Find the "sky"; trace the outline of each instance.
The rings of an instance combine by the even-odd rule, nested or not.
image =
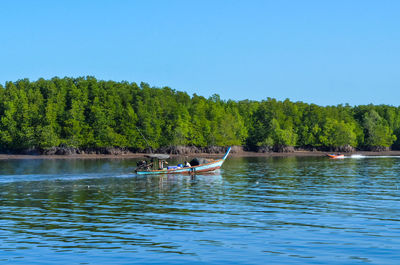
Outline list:
[[[273,1],[201,0],[185,1],[169,0],[125,1],[121,0],[105,1],[98,0],[36,1],[1,1],[0,8],[0,84],[25,78],[35,81],[39,78],[94,76],[100,80],[144,82],[157,87],[169,86],[173,89],[207,97],[217,93],[224,99],[242,100],[247,99],[260,101],[269,97],[281,100],[301,101],[321,105],[348,104],[352,105],[379,104],[400,105],[400,1],[337,0],[333,1]]]

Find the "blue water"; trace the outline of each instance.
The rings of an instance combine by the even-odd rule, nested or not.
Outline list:
[[[132,173],[136,163],[135,159],[108,159],[88,160],[70,159],[0,160],[0,264],[224,264],[400,264],[400,157],[370,158],[361,157],[337,160],[310,157],[296,158],[239,158],[229,157],[221,170],[214,174],[195,176],[137,176]]]

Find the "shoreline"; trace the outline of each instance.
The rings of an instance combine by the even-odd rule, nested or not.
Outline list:
[[[62,155],[35,155],[13,154],[0,154],[0,160],[35,159],[130,159],[141,158],[145,156],[145,153],[131,153],[127,154],[84,154]],[[331,152],[317,151],[305,151],[283,152],[282,153],[274,152],[261,153],[257,152],[239,151],[241,152],[232,152],[228,155],[231,157],[322,157]],[[359,151],[346,153],[342,152],[345,156],[355,155],[374,156],[400,156],[400,150],[393,151],[382,151],[378,152],[370,151]],[[223,154],[209,153],[190,153],[186,154],[171,154],[170,157],[202,157],[217,158],[224,155]]]

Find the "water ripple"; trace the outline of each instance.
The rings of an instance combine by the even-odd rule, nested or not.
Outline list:
[[[0,182],[0,260],[9,263],[66,264],[70,259],[78,263],[121,264],[144,263],[183,264],[305,264],[310,263],[323,264],[395,264],[400,258],[398,247],[400,243],[400,197],[398,172],[400,168],[400,159],[392,158],[370,159],[347,159],[336,161],[319,158],[233,158],[228,160],[221,171],[215,175],[193,176],[137,176],[130,173],[136,160],[56,161],[23,161],[1,162]]]

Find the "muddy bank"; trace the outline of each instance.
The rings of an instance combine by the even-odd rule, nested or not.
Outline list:
[[[64,152],[52,154],[42,154],[38,153],[28,154],[0,154],[0,160],[11,159],[111,159],[126,159],[143,157],[146,153],[145,152],[135,153],[128,150],[123,151],[119,150],[109,149],[107,153],[97,153],[75,152]],[[246,151],[241,147],[232,147],[230,157],[323,157],[330,152],[322,151],[292,150],[288,152],[260,152]],[[198,148],[193,153],[193,149],[185,149],[185,152],[169,153],[172,157],[186,156],[184,157],[205,157],[216,158],[221,157],[227,148],[223,147],[212,149],[204,149],[202,153]],[[400,150],[394,150],[390,151],[365,151],[341,152],[346,156],[354,155],[375,156],[400,156]],[[188,150],[192,150],[192,152],[188,152]]]
[[[144,154],[155,153],[175,155],[202,154],[221,154],[225,153],[228,147],[215,146],[204,147],[186,146],[175,146],[163,147],[156,149],[143,149],[121,148],[114,147],[94,148],[79,148],[64,146],[59,146],[46,149],[35,149],[17,150],[19,151],[11,150],[5,150],[0,153],[10,155],[33,155],[60,156],[83,155],[127,155]],[[236,153],[245,151],[244,147],[240,146],[232,146],[231,153]]]
[[[0,153],[14,155],[68,155],[66,156],[75,155],[124,155],[154,153],[177,155],[204,154],[221,154],[225,153],[228,147],[220,146],[197,147],[195,146],[173,146],[161,147],[157,149],[144,149],[122,148],[114,147],[92,148],[79,148],[64,146],[59,146],[46,149],[30,149],[14,151],[16,150],[4,150]],[[358,151],[355,148],[348,146],[339,147],[332,149],[320,147],[317,148],[313,147],[305,147],[279,146],[280,145],[272,147],[264,146],[251,149],[245,146],[231,146],[231,153],[258,153],[267,154],[282,153],[286,154],[293,153],[307,153],[330,152],[353,153]],[[391,151],[387,148],[376,148],[372,149],[360,150],[363,151],[372,151],[375,153]]]

